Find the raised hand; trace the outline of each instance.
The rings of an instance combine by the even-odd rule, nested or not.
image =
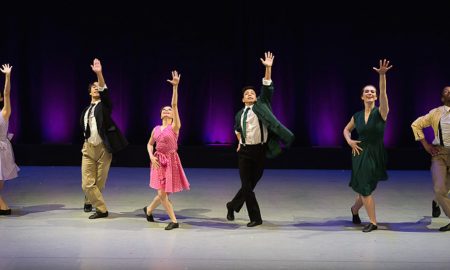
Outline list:
[[[102,72],[102,68],[101,63],[99,59],[95,58],[92,65],[91,66],[92,70],[96,73]]]
[[[167,82],[168,82],[174,86],[177,86],[179,84],[181,76],[181,74],[180,74],[175,70],[173,71],[172,72],[172,80],[169,80],[168,78]]]
[[[273,65],[273,61],[275,56],[269,51],[265,53],[265,59],[260,58],[261,61],[263,65],[267,67],[271,67]]]
[[[394,66],[390,65],[389,67],[389,60],[384,59],[379,61],[379,68],[373,67],[374,70],[381,75],[382,75],[384,74]]]
[[[6,74],[4,75],[9,75],[11,72],[12,68],[13,67],[8,64],[3,64],[1,69],[0,69],[2,73]]]

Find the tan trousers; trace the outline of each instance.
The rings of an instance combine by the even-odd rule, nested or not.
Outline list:
[[[82,149],[82,164],[81,168],[82,178],[82,188],[86,197],[86,201],[91,203],[95,207],[97,211],[104,213],[107,211],[106,205],[101,191],[104,189],[108,174],[112,158],[112,154],[108,152],[102,143],[96,146],[87,142],[85,142]]]
[[[435,192],[435,198],[436,200],[443,210],[447,217],[450,217],[450,200],[449,196],[450,186],[450,149],[446,148],[442,148],[437,156],[432,157],[431,168],[434,192]]]

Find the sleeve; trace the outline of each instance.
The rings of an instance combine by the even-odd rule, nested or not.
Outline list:
[[[434,109],[427,114],[416,119],[411,125],[411,127],[413,131],[416,142],[425,138],[423,131],[423,129],[432,125],[432,119],[433,114],[435,114],[437,109]]]

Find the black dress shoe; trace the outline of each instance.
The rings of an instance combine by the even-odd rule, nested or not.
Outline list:
[[[432,203],[432,217],[439,217],[441,213],[440,207],[439,206],[436,201],[433,200]]]
[[[165,230],[171,230],[177,228],[179,228],[179,223],[175,223],[171,222],[165,227]]]
[[[439,227],[439,231],[445,232],[446,231],[450,231],[450,223],[448,224],[447,225],[440,228]]]
[[[254,227],[262,224],[262,221],[252,221],[248,223],[247,226],[248,227]]]
[[[143,210],[145,214],[146,218],[148,222],[154,222],[154,219],[152,214],[148,215],[147,214],[147,207],[144,207]]]
[[[7,209],[5,210],[0,210],[0,215],[11,215],[11,211],[12,213],[11,209]]]
[[[96,211],[93,215],[89,216],[89,219],[93,219],[102,218],[108,217],[108,211],[107,211],[104,213]]]
[[[226,215],[227,220],[232,221],[235,219],[234,214],[234,209],[232,207],[230,202],[229,201],[226,205],[227,209],[228,213],[227,211],[227,217]]]
[[[361,224],[361,220],[358,213],[357,214],[353,214],[353,211],[351,207],[352,219],[352,223],[355,224]]]
[[[92,204],[84,204],[84,212],[91,212],[93,208],[92,209]]]
[[[378,226],[372,223],[367,224],[363,229],[362,232],[370,232],[374,230],[377,230],[378,227],[376,227]]]

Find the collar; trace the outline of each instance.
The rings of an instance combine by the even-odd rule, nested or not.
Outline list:
[[[450,107],[445,105],[442,107],[444,107],[444,111],[448,113],[449,111],[450,113]]]

